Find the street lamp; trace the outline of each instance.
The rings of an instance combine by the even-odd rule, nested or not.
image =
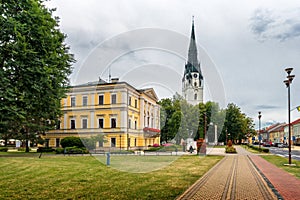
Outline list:
[[[206,131],[207,127],[207,116],[205,111],[204,116],[204,134],[203,139],[204,137],[204,142],[206,142],[207,129]]]
[[[291,165],[291,133],[290,116],[290,86],[295,76],[296,75],[291,75],[291,73],[293,69],[294,68],[286,68],[285,71],[286,71],[288,75],[286,80],[284,80],[284,82],[286,86],[288,89],[288,129],[289,133],[288,137],[289,145],[289,165]]]
[[[261,111],[258,112],[259,126],[259,148],[261,148],[261,134],[260,136],[261,132],[261,120],[262,114],[261,116]]]

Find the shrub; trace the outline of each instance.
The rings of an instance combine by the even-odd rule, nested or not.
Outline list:
[[[0,152],[7,152],[8,150],[8,148],[6,147],[0,147]]]
[[[269,149],[265,148],[262,148],[262,151],[265,153],[269,153]]]
[[[66,137],[62,139],[60,143],[63,148],[68,147],[84,147],[84,146],[80,138],[78,137]]]
[[[55,150],[50,147],[38,147],[37,152],[54,152]]]
[[[269,153],[269,149],[261,147],[262,148],[260,148],[256,146],[254,146],[249,144],[248,147],[249,147],[260,152]]]
[[[228,153],[237,153],[236,149],[232,146],[228,146],[225,148],[225,152]]]
[[[17,151],[21,151],[25,152],[26,150],[26,148],[21,147],[17,149],[19,150]],[[29,150],[30,151],[31,151],[30,147]]]
[[[159,147],[160,145],[155,143],[154,145],[153,143],[153,147]]]
[[[55,150],[56,154],[63,154],[64,152],[64,148],[56,148]]]
[[[76,147],[66,147],[65,149],[65,153],[70,154],[87,154],[90,152],[84,147],[80,147],[82,148]]]
[[[147,151],[150,152],[157,151],[161,149],[161,147],[151,147],[149,149],[143,150],[147,152]]]

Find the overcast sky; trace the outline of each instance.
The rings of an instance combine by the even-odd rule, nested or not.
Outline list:
[[[158,0],[112,0],[108,1],[96,0],[52,0],[46,4],[52,8],[57,8],[55,15],[60,17],[60,23],[61,29],[68,37],[66,41],[77,61],[74,65],[74,72],[71,77],[72,84],[98,80],[99,75],[103,80],[108,80],[109,68],[113,77],[117,77],[138,88],[145,87],[153,87],[160,98],[170,97],[176,92],[181,93],[181,82],[188,49],[188,41],[191,29],[191,19],[194,14],[195,22],[196,40],[200,53],[199,57],[205,80],[205,99],[216,101],[225,106],[231,102],[236,104],[258,124],[257,117],[258,110],[262,112],[262,119],[263,123],[271,121],[287,122],[287,90],[283,82],[286,75],[284,68],[293,66],[296,77],[291,86],[291,102],[292,108],[300,105],[300,1],[295,0],[243,1],[238,0],[234,1]],[[300,117],[299,113],[295,109],[292,113],[292,121]]]

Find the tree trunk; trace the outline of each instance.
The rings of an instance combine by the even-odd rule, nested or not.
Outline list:
[[[29,139],[29,129],[27,129],[26,132],[26,137],[25,144],[26,148],[25,152],[29,152],[30,151],[28,143]]]
[[[25,152],[29,152],[30,151],[28,143],[28,140],[29,142],[28,137],[25,142],[26,144],[25,143],[26,147],[26,148]]]

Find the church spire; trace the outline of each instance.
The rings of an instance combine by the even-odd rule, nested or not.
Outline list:
[[[192,18],[192,27],[190,41],[188,52],[188,58],[187,63],[185,67],[185,71],[184,75],[188,74],[192,72],[196,72],[200,74],[199,78],[202,78],[202,72],[201,74],[200,64],[198,60],[197,49],[195,33],[194,22],[194,15]]]
[[[190,41],[188,53],[188,63],[189,63],[194,67],[195,67],[198,72],[199,72],[198,69],[199,61],[198,63],[197,49],[195,37],[194,22],[194,17],[193,15],[192,22],[192,28]],[[192,70],[193,71],[196,69]]]
[[[195,33],[194,22],[194,17],[193,15],[192,22],[192,27],[189,46],[188,53],[188,57],[187,61],[185,65],[184,75],[182,79],[182,92],[183,96],[187,101],[189,103],[193,105],[195,105],[201,102],[203,102],[203,90],[204,82],[203,77],[201,72],[200,63],[198,60],[198,57]]]

